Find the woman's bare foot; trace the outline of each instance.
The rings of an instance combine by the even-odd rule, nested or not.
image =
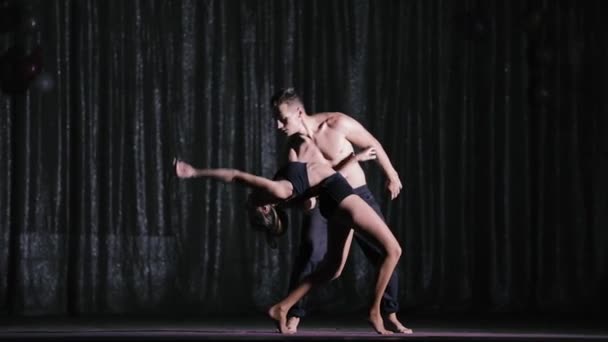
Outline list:
[[[394,332],[409,334],[413,333],[413,330],[406,327],[398,320],[396,313],[390,313],[387,317],[388,320],[391,324]]]
[[[287,310],[283,309],[278,303],[268,310],[268,314],[271,318],[275,320],[280,333],[285,334],[293,334],[293,332],[290,332],[287,326]]]
[[[300,317],[293,316],[289,318],[287,322],[287,326],[288,330],[292,333],[296,333],[300,321]]]
[[[378,334],[385,335],[392,334],[393,332],[388,330],[384,328],[384,323],[381,316],[378,312],[371,311],[368,319],[373,328],[375,329]]]

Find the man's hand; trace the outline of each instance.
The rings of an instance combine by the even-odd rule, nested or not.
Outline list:
[[[391,200],[395,199],[399,194],[402,188],[402,184],[398,176],[396,176],[386,180],[386,188],[387,188],[391,195]]]

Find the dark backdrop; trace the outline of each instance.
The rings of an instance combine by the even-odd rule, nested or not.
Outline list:
[[[380,201],[390,225],[405,250],[399,265],[402,312],[596,312],[608,305],[608,140],[605,2],[601,1],[527,1],[523,0],[399,1],[242,1],[30,0],[28,13],[38,20],[27,29],[4,29],[0,36],[0,52],[21,44],[27,52],[39,45],[47,80],[46,87],[33,81],[27,91],[4,90],[0,95],[0,310],[8,315],[150,313],[226,314],[261,312],[284,295],[299,239],[298,213],[292,213],[292,226],[275,251],[247,226],[243,207],[247,189],[205,180],[176,181],[170,164],[175,154],[201,167],[234,167],[271,177],[279,164],[283,139],[276,131],[268,100],[279,87],[294,86],[299,90],[309,111],[344,111],[360,121],[382,142],[405,186],[399,198],[390,202],[379,166],[366,163],[370,187]],[[343,277],[311,294],[310,301],[321,312],[348,313],[366,309],[372,292],[375,272],[355,246]]]

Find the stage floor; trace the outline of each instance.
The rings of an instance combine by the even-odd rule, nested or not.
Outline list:
[[[298,333],[294,335],[282,335],[276,332],[273,322],[262,315],[250,317],[219,317],[177,318],[112,316],[67,318],[51,317],[3,318],[0,327],[0,339],[21,340],[199,340],[399,340],[427,340],[510,341],[608,341],[608,322],[605,318],[569,317],[495,316],[486,315],[477,317],[457,315],[453,317],[444,316],[433,316],[401,317],[406,326],[414,330],[414,334],[397,334],[381,336],[373,332],[362,316],[350,317],[332,317],[320,315],[314,315],[302,321]]]

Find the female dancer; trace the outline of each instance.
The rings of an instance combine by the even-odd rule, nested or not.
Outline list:
[[[379,242],[385,252],[385,257],[380,266],[374,291],[374,299],[370,308],[368,318],[374,329],[381,334],[393,333],[384,327],[380,308],[381,300],[389,279],[396,266],[401,253],[401,247],[389,228],[371,207],[362,199],[353,193],[352,188],[341,174],[333,169],[310,138],[303,134],[295,134],[291,141],[291,148],[289,154],[289,161],[277,174],[273,180],[234,169],[221,168],[211,169],[197,169],[182,161],[175,162],[177,176],[181,178],[206,177],[226,182],[239,182],[255,190],[249,200],[263,212],[267,206],[295,198],[318,197],[318,204],[322,214],[331,222],[331,241],[324,264],[315,272],[303,281],[281,301],[270,308],[268,312],[269,316],[277,321],[280,332],[284,334],[291,333],[287,326],[287,314],[290,308],[305,295],[312,287],[324,282],[335,279],[340,275],[343,269],[352,239],[352,228],[361,230],[369,234]],[[355,160],[357,156],[353,154],[350,159]]]

